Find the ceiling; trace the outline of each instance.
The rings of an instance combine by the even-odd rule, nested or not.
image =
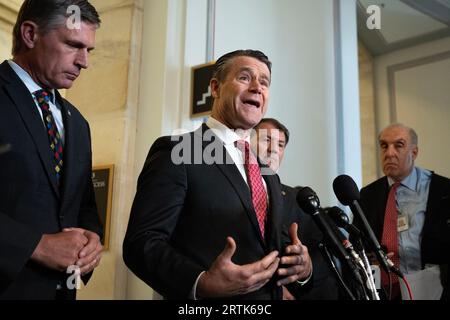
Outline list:
[[[450,0],[357,0],[358,14],[358,30],[359,38],[371,53],[375,56],[388,53],[397,50],[417,45],[445,37],[450,37]],[[370,30],[366,24],[367,20],[372,13],[367,13],[367,8],[371,5],[376,5],[380,8],[381,18],[381,29]]]

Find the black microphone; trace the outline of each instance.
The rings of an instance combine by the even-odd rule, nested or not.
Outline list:
[[[0,155],[6,153],[10,151],[11,147],[11,145],[9,144],[0,144]]]
[[[348,222],[348,218],[342,210],[335,206],[333,207],[328,207],[323,209],[325,213],[326,219],[328,220],[331,227],[338,237],[341,243],[357,264],[358,265],[364,268],[364,264],[358,253],[355,250],[353,245],[350,241],[342,232],[338,227],[342,228],[344,227],[336,223],[333,216],[336,216],[342,214],[346,216]],[[358,248],[360,246],[354,246]],[[359,231],[356,227],[354,228]]]
[[[354,215],[357,216],[361,219],[367,240],[372,250],[375,254],[383,269],[387,272],[392,271],[402,278],[403,278],[403,274],[393,264],[387,257],[385,253],[382,249],[359,204],[360,194],[358,187],[352,178],[347,175],[339,175],[333,182],[333,189],[337,198],[342,204],[350,207]]]
[[[336,254],[340,256],[350,267],[354,271],[355,267],[352,263],[350,256],[344,247],[341,241],[335,231],[330,224],[320,205],[320,201],[316,194],[311,188],[307,187],[303,187],[298,191],[297,196],[297,200],[298,204],[307,214],[311,215],[317,225],[324,235],[327,241],[334,250]]]
[[[344,229],[351,235],[356,238],[361,238],[361,231],[356,227],[352,224],[351,225],[350,220],[347,214],[338,207],[334,206],[335,207],[325,208],[325,211],[330,218],[335,222],[337,226]]]

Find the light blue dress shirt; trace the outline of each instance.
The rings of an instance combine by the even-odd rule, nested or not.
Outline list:
[[[396,197],[397,207],[399,215],[406,215],[408,220],[409,228],[398,233],[399,247],[400,269],[405,274],[411,273],[422,269],[421,250],[422,230],[424,225],[425,215],[432,173],[430,171],[416,167],[414,167],[411,173],[401,183],[396,192]],[[390,187],[394,182],[392,179],[388,178]]]

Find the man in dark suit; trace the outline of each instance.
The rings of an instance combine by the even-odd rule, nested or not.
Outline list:
[[[75,279],[78,271],[85,282],[100,261],[102,248],[100,241],[102,229],[97,213],[91,176],[91,144],[88,124],[75,107],[61,97],[56,89],[70,88],[82,69],[87,68],[88,52],[94,48],[95,32],[100,22],[96,9],[84,0],[55,1],[51,0],[25,0],[21,8],[14,30],[13,59],[0,64],[0,144],[8,144],[11,150],[0,157],[0,299],[74,299],[77,285]],[[67,14],[70,5],[77,5],[81,13],[79,25]]]
[[[412,284],[413,289],[431,283],[437,283],[425,293],[425,289],[417,290],[416,299],[448,299],[448,265],[450,258],[450,180],[427,170],[414,166],[414,162],[418,154],[418,137],[414,130],[401,124],[395,124],[387,127],[379,134],[380,158],[383,171],[386,176],[372,183],[361,190],[361,205],[374,232],[382,245],[386,246],[393,261],[399,264],[400,269]],[[388,240],[388,233],[391,211],[393,211],[393,222],[394,242]],[[387,210],[390,200],[394,205],[394,210]]]
[[[263,117],[267,108],[271,78],[271,63],[262,52],[251,50],[240,50],[223,55],[216,63],[214,76],[210,83],[214,100],[212,114],[207,123],[194,132],[182,136],[160,138],[152,146],[138,181],[138,186],[123,247],[124,262],[137,276],[166,298],[186,299],[191,298],[282,299],[281,285],[296,286],[311,276],[311,261],[306,247],[302,245],[297,235],[297,224],[290,225],[289,237],[282,237],[283,209],[280,184],[276,175],[263,175],[254,155],[249,149],[250,131]]]
[[[296,198],[298,190],[289,186],[282,184],[282,192],[284,205],[286,209],[284,211],[284,221],[285,229],[293,223],[298,223],[298,235],[302,242],[309,250],[314,270],[312,279],[308,284],[291,293],[285,289],[285,296],[292,300],[296,299],[303,300],[335,300],[339,298],[339,289],[335,278],[332,274],[320,251],[318,246],[323,240],[323,235],[310,216],[304,213],[297,203]],[[274,172],[278,172],[284,157],[285,150],[289,141],[290,133],[286,126],[285,126],[277,120],[272,118],[264,118],[255,128],[252,134],[251,144],[254,151],[258,156],[261,162],[269,166]]]

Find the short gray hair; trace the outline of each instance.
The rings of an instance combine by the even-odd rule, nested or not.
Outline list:
[[[101,21],[98,13],[94,6],[87,0],[25,0],[20,9],[16,23],[13,30],[13,42],[12,55],[15,56],[22,50],[23,44],[21,34],[21,26],[26,21],[32,21],[37,24],[42,33],[46,33],[57,28],[63,24],[68,16],[67,9],[72,5],[76,6],[80,9],[81,17],[81,21],[95,25],[99,28]]]
[[[412,128],[400,123],[394,123],[396,124],[392,124],[383,129],[378,136],[378,140],[380,140],[381,135],[385,130],[395,128],[400,128],[405,129],[408,133],[410,137],[411,141],[411,144],[415,146],[418,146],[418,136],[415,130]]]

